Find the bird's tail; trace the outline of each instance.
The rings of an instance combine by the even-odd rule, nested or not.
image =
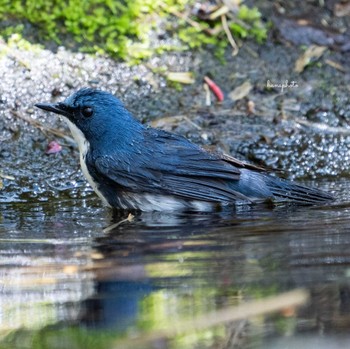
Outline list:
[[[301,185],[279,178],[264,174],[264,181],[267,186],[271,192],[275,201],[278,202],[291,202],[301,204],[314,204],[332,201],[334,198],[331,194],[317,189]]]
[[[239,185],[239,191],[248,197],[253,198],[253,201],[259,201],[263,199],[271,198],[275,202],[288,202],[300,204],[315,204],[327,202],[334,200],[334,197],[330,194],[323,191],[294,183],[290,181],[275,177],[266,173],[259,173],[245,169],[241,169],[241,179]]]

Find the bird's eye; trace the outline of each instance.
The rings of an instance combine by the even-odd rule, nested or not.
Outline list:
[[[87,118],[92,116],[93,114],[93,109],[90,107],[85,107],[82,109],[82,113],[84,117],[88,117]]]

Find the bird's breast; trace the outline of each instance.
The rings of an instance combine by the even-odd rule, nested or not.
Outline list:
[[[108,201],[103,194],[99,189],[99,186],[90,173],[86,161],[87,154],[90,149],[90,144],[80,129],[70,121],[67,118],[66,121],[76,142],[77,142],[79,148],[80,158],[80,163],[82,171],[85,177],[93,189],[101,199],[107,206],[111,206]]]
[[[99,189],[99,185],[98,184],[91,175],[88,169],[86,161],[86,157],[87,153],[89,150],[89,145],[87,142],[86,148],[83,149],[83,151],[80,151],[80,163],[82,171],[85,177],[89,183],[92,188],[100,198],[103,202],[105,205],[110,206],[109,202],[103,194]]]

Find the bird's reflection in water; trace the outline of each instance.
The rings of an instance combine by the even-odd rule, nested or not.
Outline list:
[[[94,296],[84,301],[82,305],[81,322],[89,327],[98,328],[112,328],[117,331],[123,332],[134,325],[138,318],[140,302],[147,296],[160,289],[174,289],[181,288],[184,282],[208,276],[210,272],[199,275],[191,275],[181,276],[166,269],[155,278],[150,275],[147,268],[148,264],[172,263],[174,269],[178,269],[182,262],[182,256],[192,253],[191,258],[195,259],[201,252],[207,252],[209,259],[201,263],[210,270],[210,256],[225,249],[225,244],[217,233],[224,229],[224,234],[235,234],[240,235],[241,228],[245,226],[251,227],[262,221],[266,224],[269,219],[274,220],[279,217],[286,217],[286,213],[297,209],[296,207],[286,206],[273,209],[263,206],[218,212],[209,214],[189,213],[163,213],[159,212],[145,213],[133,213],[133,217],[126,213],[115,211],[111,219],[111,227],[105,235],[95,239],[96,251],[99,257],[95,261],[94,271],[96,284]],[[182,267],[186,269],[186,262]]]

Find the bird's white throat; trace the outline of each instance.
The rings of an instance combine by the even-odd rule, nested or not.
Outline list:
[[[69,120],[65,118],[64,119],[65,121],[68,125],[73,137],[78,145],[81,156],[83,153],[85,157],[86,155],[86,154],[89,149],[89,143],[81,130],[73,123]]]
[[[98,186],[90,174],[87,167],[85,158],[90,147],[90,144],[86,138],[81,130],[73,123],[69,119],[64,118],[69,127],[74,139],[77,143],[79,148],[80,156],[80,163],[82,171],[85,177],[88,181],[90,185],[97,194],[107,206],[110,206],[103,194],[99,191]]]

